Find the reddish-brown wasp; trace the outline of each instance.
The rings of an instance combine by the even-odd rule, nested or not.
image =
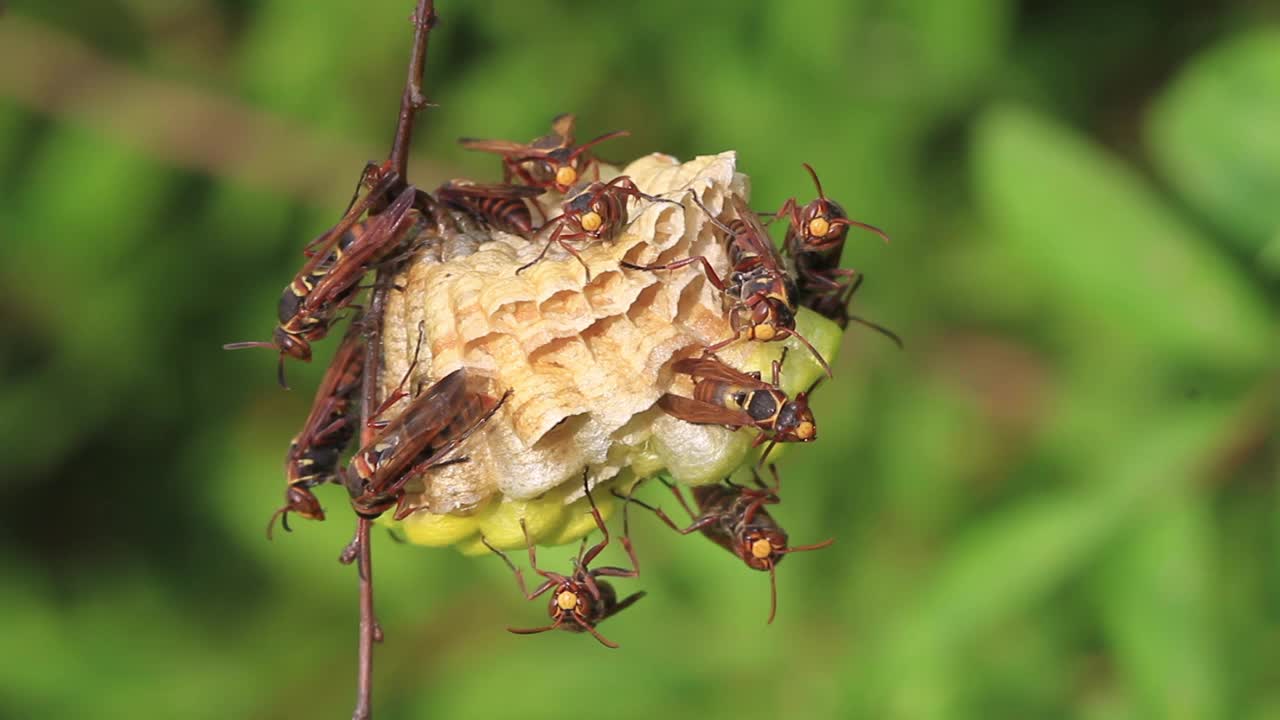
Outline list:
[[[542,260],[552,245],[557,243],[583,265],[589,280],[590,272],[579,253],[568,241],[585,239],[609,241],[615,238],[628,222],[627,199],[632,198],[678,204],[671,200],[651,196],[640,191],[628,176],[619,176],[606,183],[594,182],[563,204],[562,213],[544,223],[543,229],[555,226],[541,253],[533,260],[517,269],[517,274]]]
[[[514,574],[522,594],[531,601],[554,589],[548,605],[548,613],[554,622],[542,627],[524,629],[508,627],[508,631],[517,634],[534,634],[559,629],[575,632],[587,632],[608,648],[618,648],[617,644],[603,637],[595,628],[599,623],[629,607],[645,595],[643,591],[635,593],[619,601],[618,596],[611,584],[597,578],[606,577],[634,577],[638,575],[638,563],[629,539],[625,533],[621,539],[632,564],[631,570],[612,566],[589,568],[591,562],[603,551],[610,541],[609,532],[587,486],[586,472],[584,475],[584,486],[593,517],[602,535],[601,541],[587,550],[585,537],[575,560],[573,574],[566,576],[537,567],[535,548],[523,519],[521,524],[526,540],[531,568],[546,580],[532,592],[528,591],[522,573],[504,552],[493,546],[482,536],[482,542],[505,562]]]
[[[267,528],[267,536],[271,537],[275,519],[279,517],[285,530],[289,531],[288,514],[292,512],[310,520],[324,520],[325,515],[311,488],[335,480],[340,456],[355,435],[357,422],[353,418],[352,405],[360,387],[365,361],[366,345],[361,327],[353,325],[342,342],[318,388],[310,413],[300,432],[292,440],[286,459],[286,504],[273,514]]]
[[[399,416],[386,423],[370,421],[371,426],[381,427],[378,434],[354,455],[342,478],[350,496],[352,507],[362,517],[373,519],[395,507],[394,519],[402,519],[415,511],[407,503],[404,487],[409,481],[435,468],[462,461],[461,458],[446,459],[497,411],[509,395],[510,391],[497,400],[485,393],[481,378],[469,375],[465,369],[458,369],[436,382],[416,396]]]
[[[839,267],[849,227],[857,227],[876,234],[887,243],[890,239],[881,229],[849,219],[841,206],[826,197],[815,170],[805,162],[804,167],[811,176],[819,196],[801,208],[794,198],[787,199],[774,218],[788,218],[790,222],[785,238],[784,250],[793,260],[796,273],[797,299],[799,303],[834,321],[843,329],[851,319],[883,334],[901,347],[903,343],[895,333],[877,324],[848,313],[848,303],[864,277],[853,270]]]
[[[530,186],[479,184],[451,179],[436,190],[436,195],[443,204],[466,214],[483,224],[513,234],[529,237],[536,231],[533,214],[526,201],[544,193],[543,189]]]
[[[387,173],[379,179],[376,187],[348,211],[341,222],[329,231],[324,242],[284,291],[278,305],[279,323],[270,342],[241,342],[224,345],[225,349],[264,347],[279,350],[279,378],[281,385],[287,387],[284,377],[284,359],[286,355],[308,363],[311,356],[310,342],[323,338],[337,318],[337,314],[351,303],[366,272],[382,260],[403,241],[422,218],[421,214],[412,209],[417,193],[413,186],[406,187],[383,212],[363,222],[357,221],[397,176]]]
[[[630,503],[635,503],[653,512],[669,527],[684,535],[700,532],[716,544],[734,554],[752,569],[770,572],[771,605],[768,622],[772,623],[777,613],[776,566],[787,554],[824,548],[832,544],[835,538],[805,546],[788,546],[788,534],[771,516],[763,506],[779,503],[780,482],[775,466],[770,465],[775,485],[767,488],[752,469],[757,489],[734,484],[726,479],[724,483],[692,488],[698,511],[694,512],[689,506],[679,488],[664,478],[659,478],[674,494],[693,520],[691,525],[682,529],[659,508],[642,502],[631,497],[639,483],[632,487],[628,495],[614,494]]]
[[[807,393],[801,391],[793,400],[779,387],[781,362],[773,361],[771,382],[764,382],[759,372],[745,373],[729,366],[714,356],[678,359],[672,366],[673,372],[691,375],[694,382],[693,397],[688,398],[667,393],[657,403],[668,414],[690,423],[723,425],[731,428],[754,427],[761,431],[753,442],[753,447],[770,440],[770,444],[761,458],[761,463],[776,442],[810,442],[817,438],[816,422],[807,401]]]
[[[510,141],[463,138],[458,142],[468,149],[499,154],[503,157],[504,183],[516,178],[529,186],[566,192],[582,180],[588,171],[594,170],[596,181],[599,177],[598,160],[585,151],[606,140],[629,135],[627,130],[614,131],[597,137],[581,145],[574,145],[574,131],[575,115],[563,114],[552,120],[552,133],[525,144]]]
[[[812,344],[795,330],[795,315],[797,290],[793,279],[785,270],[781,257],[757,217],[738,195],[730,195],[728,201],[738,216],[726,224],[709,211],[691,189],[690,195],[713,223],[727,234],[729,260],[732,269],[727,282],[721,279],[705,256],[693,256],[662,265],[642,266],[623,261],[622,265],[629,268],[649,271],[673,270],[700,263],[709,281],[722,292],[730,312],[730,324],[734,335],[707,347],[710,352],[723,348],[743,337],[751,340],[780,341],[793,336],[808,348],[827,374],[831,375],[830,366]]]

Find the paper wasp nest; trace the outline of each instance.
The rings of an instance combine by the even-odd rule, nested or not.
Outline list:
[[[388,394],[410,367],[422,326],[424,338],[410,384],[426,384],[462,366],[491,380],[491,395],[512,391],[503,408],[461,449],[470,461],[443,467],[409,488],[414,505],[424,508],[399,524],[410,542],[432,545],[460,543],[463,551],[481,551],[479,531],[498,547],[524,547],[519,520],[524,517],[535,540],[547,544],[572,542],[594,528],[580,483],[585,467],[602,513],[617,504],[606,488],[662,472],[685,484],[715,483],[745,462],[754,431],[690,424],[668,416],[654,405],[665,391],[690,395],[691,381],[668,370],[670,362],[732,335],[722,297],[697,266],[656,272],[620,268],[621,259],[646,266],[703,254],[724,278],[729,263],[720,234],[687,195],[691,188],[711,211],[719,213],[729,192],[748,195],[748,178],[735,170],[734,152],[683,162],[659,153],[641,158],[622,170],[642,191],[677,203],[630,201],[630,224],[612,241],[575,243],[591,273],[589,281],[580,262],[555,246],[542,261],[516,274],[543,249],[545,232],[531,241],[459,220],[460,233],[427,234],[395,283],[404,290],[390,292],[384,323],[383,392]],[[737,342],[718,355],[742,370],[767,370],[788,343]],[[783,386],[790,394],[807,388],[822,372],[802,346],[793,345],[784,366]],[[836,350],[840,330],[820,316],[802,310],[799,328],[828,359]],[[550,218],[559,213],[559,196],[539,197]]]

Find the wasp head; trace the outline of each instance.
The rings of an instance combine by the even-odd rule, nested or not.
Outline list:
[[[284,327],[277,327],[273,334],[273,343],[282,354],[304,362],[309,362],[311,358],[311,348],[308,342],[300,336],[289,332]]]
[[[318,500],[308,489],[295,486],[289,486],[286,491],[286,507],[289,511],[309,520],[325,520],[325,514]]]
[[[799,393],[796,398],[785,403],[780,410],[774,427],[777,440],[781,442],[809,442],[816,439],[816,423],[812,412],[808,404],[806,393]]]
[[[801,234],[803,249],[810,252],[821,252],[840,246],[844,241],[848,233],[849,226],[842,208],[835,202],[819,198],[805,206],[801,214],[803,226],[796,228]]]
[[[739,554],[746,564],[754,570],[769,571],[779,562],[786,553],[788,539],[786,533],[780,528],[760,528],[749,530],[742,534],[739,543]]]
[[[567,148],[560,148],[547,153],[544,160],[546,175],[552,188],[561,193],[567,193],[579,180],[581,176],[579,157],[575,155]]]
[[[780,296],[771,294],[756,304],[752,311],[752,319],[748,337],[753,340],[766,341],[781,340],[788,336],[795,327],[795,319],[794,314],[786,299]]]
[[[569,631],[581,631],[584,625],[591,626],[597,622],[599,611],[596,600],[582,583],[568,579],[560,583],[552,596],[548,606],[549,615],[558,624]]]

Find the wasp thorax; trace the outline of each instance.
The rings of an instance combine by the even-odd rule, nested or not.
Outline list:
[[[584,468],[592,485],[667,472],[679,483],[716,483],[747,462],[755,430],[693,424],[668,415],[657,403],[666,393],[691,396],[692,379],[671,373],[671,364],[735,333],[723,296],[696,266],[662,273],[626,269],[621,262],[643,265],[701,255],[725,278],[731,273],[727,246],[704,212],[686,197],[691,191],[724,222],[732,218],[729,196],[747,194],[747,178],[736,171],[733,153],[682,162],[661,154],[641,158],[622,170],[643,193],[675,201],[631,200],[611,239],[573,240],[582,263],[555,244],[540,262],[517,274],[516,269],[536,258],[546,244],[465,223],[422,231],[413,255],[394,282],[405,290],[388,294],[384,319],[384,361],[381,384],[384,398],[408,374],[407,388],[425,387],[462,366],[485,380],[493,397],[512,391],[502,408],[455,453],[470,460],[431,470],[408,487],[408,504],[421,509],[401,521],[408,541],[434,545],[461,543],[465,552],[488,552],[479,541],[480,532],[497,548],[520,548],[526,543],[518,521],[523,517],[535,543],[571,543],[594,528],[581,496]],[[716,351],[719,358],[744,372],[769,372],[784,343],[742,340]],[[605,227],[605,217],[580,193],[542,207],[549,218],[569,212],[586,232]],[[830,358],[839,334],[834,325],[806,312],[802,333]],[[788,361],[781,382],[793,394],[814,381],[822,370],[808,361]],[[594,493],[605,515],[614,510],[607,491]],[[422,323],[423,339],[418,364],[409,372]],[[601,165],[602,183],[617,176],[617,171]],[[758,339],[778,337],[779,329],[770,325]],[[385,413],[390,420],[407,401]],[[791,356],[808,352],[797,344]]]

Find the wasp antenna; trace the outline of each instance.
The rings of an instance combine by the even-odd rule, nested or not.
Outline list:
[[[879,236],[886,244],[890,244],[891,240],[886,232],[875,226],[857,221],[851,220],[844,218],[831,219],[831,224],[836,226],[843,225],[857,227],[873,233]]]
[[[278,382],[281,387],[286,390],[291,390],[287,382],[285,367],[285,358],[284,354],[280,354],[278,362]]]
[[[711,222],[725,232],[732,236],[734,231],[725,224],[701,202],[701,201],[691,187],[688,192],[694,201],[703,211]]]
[[[574,149],[570,154],[570,158],[575,158],[587,149],[595,145],[610,139],[629,136],[631,134],[629,130],[617,130],[599,136],[590,140]]]
[[[802,335],[794,331],[790,331],[790,334],[807,347],[823,369],[828,378],[833,378],[833,373],[831,367],[825,359],[813,345]]]
[[[274,512],[270,518],[266,528],[266,536],[269,542],[273,540],[273,532],[275,523],[277,518],[281,518],[281,524],[286,532],[292,532],[287,523],[288,505]]]
[[[812,544],[802,546],[790,547],[779,552],[786,554],[816,550],[825,548],[833,544],[836,538],[829,538],[827,540]]]
[[[818,193],[819,199],[826,201],[825,194],[817,175],[814,169],[807,163],[801,163],[810,175],[816,187]]]
[[[894,332],[876,323],[854,315],[849,315],[848,319],[858,323],[881,334],[896,344],[900,350],[905,350],[905,345],[901,338]]]
[[[261,341],[246,341],[223,344],[222,348],[225,350],[235,350],[251,348],[268,348],[275,349],[276,345],[271,342]]]
[[[508,627],[507,631],[514,634],[528,635],[529,634],[537,634],[559,628],[563,621],[558,619],[557,621],[550,625],[537,628],[518,628]]]

